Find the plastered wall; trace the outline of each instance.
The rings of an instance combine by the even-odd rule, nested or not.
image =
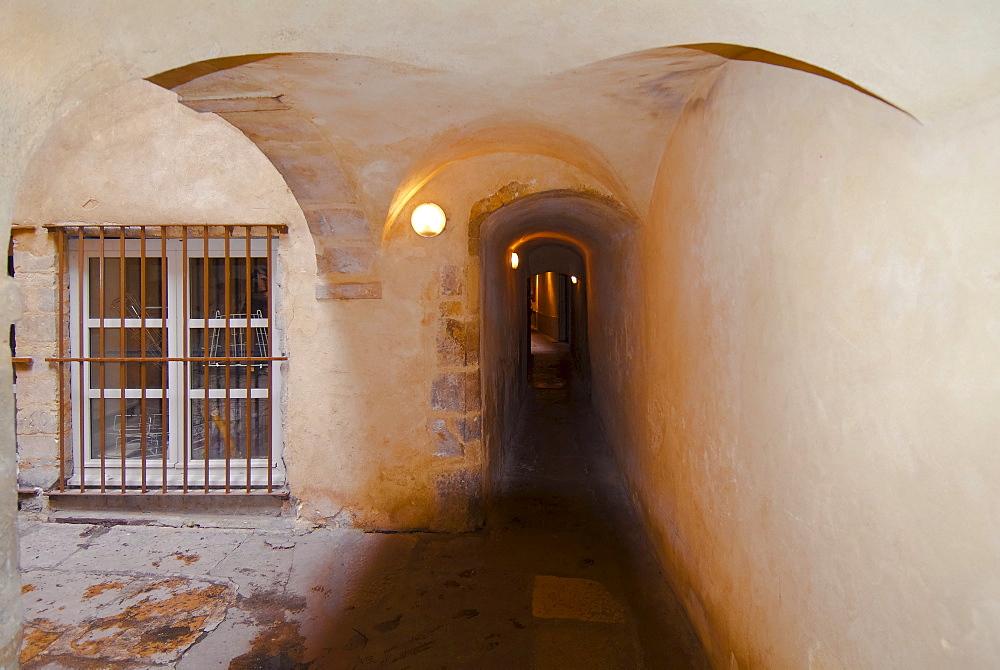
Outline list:
[[[536,288],[536,322],[538,330],[554,340],[559,340],[559,288],[557,284],[560,278],[555,272],[546,272],[533,278]]]
[[[152,225],[164,223],[285,223],[290,231],[280,239],[276,324],[280,331],[279,351],[289,358],[282,366],[283,467],[300,515],[313,520],[365,527],[462,529],[479,522],[478,385],[468,381],[468,365],[475,372],[476,330],[467,324],[467,233],[461,220],[454,222],[446,236],[428,241],[402,227],[388,238],[367,275],[378,292],[331,296],[327,275],[316,271],[325,254],[315,246],[312,230],[281,174],[245,135],[214,114],[195,112],[178,103],[176,95],[141,80],[121,86],[82,104],[50,136],[30,166],[15,218],[20,227],[77,222]],[[33,367],[22,372],[18,392],[18,443],[21,486],[51,486],[58,477],[58,388],[54,369],[43,358],[55,354],[57,275],[55,237],[39,228],[17,232],[15,244],[16,277],[27,311],[18,328],[18,353],[33,358]],[[325,227],[334,228],[339,220],[330,216]]]
[[[1000,428],[998,365],[1000,289],[997,285],[1000,127],[997,100],[926,125],[826,80],[759,64],[731,63],[705,100],[692,100],[663,156],[650,216],[639,237],[640,287],[621,296],[642,318],[638,331],[624,337],[604,319],[592,320],[596,399],[636,498],[717,668],[991,668],[1000,663],[997,564],[1000,554],[994,528],[1000,501],[1000,471],[994,437]],[[608,360],[612,340],[625,350],[615,361]]]
[[[14,250],[15,282],[20,290],[25,314],[17,324],[18,356],[29,357],[32,363],[19,371],[17,388],[18,486],[46,489],[58,483],[59,473],[59,407],[57,368],[44,359],[58,355],[58,302],[61,296],[56,234],[43,229],[43,225],[73,223],[152,225],[173,223],[287,223],[298,235],[288,236],[281,249],[282,266],[297,265],[305,226],[301,212],[274,168],[242,134],[214,115],[198,115],[176,103],[176,96],[144,81],[131,82],[80,104],[49,137],[31,161],[15,214]],[[68,464],[63,474],[71,475],[72,464]],[[298,241],[296,245],[286,244],[290,237]],[[252,184],[253,197],[248,197],[248,185]]]

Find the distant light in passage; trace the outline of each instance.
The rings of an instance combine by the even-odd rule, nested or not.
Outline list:
[[[432,237],[438,235],[444,230],[446,223],[446,216],[442,208],[436,204],[432,203],[424,203],[415,208],[411,216],[411,225],[415,232],[424,237]]]
[[[519,265],[519,257],[516,252],[512,252],[510,256],[510,262],[512,269],[517,269]]]
[[[577,284],[578,282],[578,278],[575,276],[571,276],[570,279],[573,284]]]

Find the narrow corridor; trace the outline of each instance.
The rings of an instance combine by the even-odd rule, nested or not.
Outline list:
[[[22,563],[27,629],[22,661],[25,669],[76,667],[209,669],[396,668],[598,669],[708,667],[692,629],[663,578],[638,523],[586,401],[574,396],[568,348],[536,334],[531,397],[485,529],[468,534],[372,533],[325,527],[295,527],[290,519],[273,518],[252,528],[235,516],[185,520],[189,527],[163,527],[128,518],[88,524],[42,523],[22,519]]]
[[[550,619],[536,616],[547,607],[539,585],[545,578],[536,577],[534,597],[536,648],[545,652],[545,657],[536,657],[536,667],[681,668],[709,667],[691,626],[663,576],[624,487],[587,398],[580,395],[568,346],[533,330],[531,340],[530,382],[532,389],[491,520],[492,535],[511,550],[526,552],[537,575],[558,575],[565,590],[559,597],[564,616]],[[622,607],[622,622],[616,625],[589,616],[586,585],[601,584]],[[538,640],[555,642],[546,648]]]
[[[532,330],[530,336],[531,355],[529,361],[530,386],[535,389],[542,390],[553,390],[565,388],[572,376],[573,370],[572,362],[568,343],[557,342],[536,330]]]

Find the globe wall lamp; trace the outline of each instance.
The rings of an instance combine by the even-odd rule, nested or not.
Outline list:
[[[439,235],[445,228],[447,221],[446,216],[443,210],[439,205],[432,203],[424,203],[416,207],[411,214],[411,226],[416,233],[424,237],[433,237]]]

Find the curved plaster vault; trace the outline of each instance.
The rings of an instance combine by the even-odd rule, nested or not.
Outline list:
[[[307,154],[336,153],[335,164],[314,167],[330,170],[326,185],[313,182],[312,188],[328,188],[331,193],[307,195],[354,200],[370,218],[391,227],[413,195],[443,170],[463,161],[492,154],[534,155],[559,160],[587,175],[594,183],[636,211],[642,211],[648,199],[656,156],[636,151],[637,147],[661,145],[686,102],[704,91],[726,59],[697,49],[672,48],[624,56],[571,71],[505,87],[456,73],[423,69],[375,59],[341,54],[278,54],[198,77],[174,87],[182,102],[200,111],[215,111],[240,128],[267,153],[271,143],[284,143],[308,161]],[[288,171],[293,191],[305,189],[296,172],[315,168],[295,168],[283,153],[276,162],[278,169]]]

